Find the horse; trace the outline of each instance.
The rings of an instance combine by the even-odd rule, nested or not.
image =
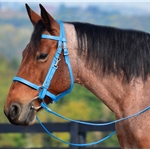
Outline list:
[[[82,85],[90,91],[102,101],[115,115],[116,119],[119,119],[136,113],[149,106],[150,98],[150,34],[142,31],[126,29],[121,29],[113,27],[94,25],[89,23],[73,22],[63,22],[67,41],[65,46],[60,44],[54,37],[59,37],[61,30],[59,23],[48,13],[44,7],[40,4],[41,16],[34,12],[26,3],[26,7],[29,18],[34,27],[34,28],[30,41],[27,45],[22,54],[22,61],[17,73],[18,81],[15,79],[10,88],[4,107],[4,112],[8,119],[13,124],[26,126],[34,124],[37,112],[41,110],[40,104],[41,100],[37,96],[41,89],[34,85],[42,85],[43,82],[48,72],[48,68],[53,61],[57,48],[62,48],[63,52],[67,47],[68,51],[68,54],[60,53],[60,57],[56,62],[56,69],[51,81],[50,86],[47,87],[47,91],[51,93],[53,97],[71,88],[70,72],[66,63],[65,56],[68,55],[71,65],[74,83]],[[149,140],[150,136],[150,120],[149,122],[150,111],[146,111],[140,115],[117,123],[115,124],[116,132],[121,148],[150,148],[150,144]],[[47,104],[52,103],[52,98],[50,98],[45,94],[42,99]],[[40,38],[43,34],[51,37],[53,39],[44,38]],[[32,86],[27,86],[25,82],[27,82]],[[21,77],[23,81],[19,80]]]

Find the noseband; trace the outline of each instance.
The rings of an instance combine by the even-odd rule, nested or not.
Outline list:
[[[41,38],[45,39],[49,39],[58,41],[58,47],[51,64],[45,79],[42,85],[40,86],[33,83],[27,80],[20,77],[16,76],[13,78],[13,82],[16,81],[20,82],[34,89],[39,91],[38,94],[37,98],[41,100],[43,100],[47,95],[50,99],[51,97],[52,102],[55,102],[63,97],[67,94],[70,93],[74,85],[74,79],[70,62],[68,54],[68,51],[66,43],[66,39],[65,30],[63,24],[60,20],[56,21],[59,23],[60,27],[60,36],[54,36],[50,35],[42,34]],[[66,63],[67,64],[70,75],[71,84],[69,89],[57,95],[52,94],[48,89],[51,83],[53,77],[58,67],[58,64],[60,60],[60,56],[63,51],[64,58]]]

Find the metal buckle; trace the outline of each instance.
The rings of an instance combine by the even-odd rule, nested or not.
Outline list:
[[[56,63],[53,65],[57,68],[58,68],[58,64],[61,59],[62,58],[57,58]]]

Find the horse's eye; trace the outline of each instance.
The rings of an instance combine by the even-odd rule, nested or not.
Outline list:
[[[45,54],[41,53],[41,55],[40,53],[38,57],[37,55],[37,60],[45,60],[47,58],[48,54]]]

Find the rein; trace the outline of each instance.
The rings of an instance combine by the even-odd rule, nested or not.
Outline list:
[[[46,39],[57,40],[58,42],[58,47],[47,74],[45,79],[42,85],[40,86],[33,83],[27,80],[20,77],[16,76],[13,78],[13,82],[15,82],[17,81],[22,83],[38,91],[38,96],[32,99],[32,102],[37,99],[40,99],[41,101],[40,107],[36,108],[32,105],[31,108],[36,110],[40,108],[41,107],[45,109],[48,112],[56,116],[66,120],[69,121],[82,124],[96,126],[104,126],[117,123],[118,122],[137,116],[141,114],[150,109],[150,106],[137,113],[130,116],[125,117],[118,120],[113,121],[108,123],[98,124],[93,123],[74,120],[67,118],[55,112],[48,108],[45,102],[42,102],[46,95],[47,96],[52,99],[52,102],[56,102],[67,94],[70,93],[74,85],[74,79],[70,62],[68,54],[68,50],[66,44],[66,37],[64,27],[62,22],[58,20],[57,22],[59,23],[60,27],[60,36],[55,36],[43,34],[42,33],[41,38]],[[69,89],[57,95],[55,95],[48,91],[48,89],[51,83],[53,77],[58,67],[58,64],[60,60],[60,56],[62,52],[63,53],[66,64],[67,64],[70,75],[71,84]],[[68,144],[72,146],[89,146],[100,143],[109,138],[117,132],[115,131],[113,132],[107,136],[100,140],[95,142],[84,144],[77,144],[64,141],[60,139],[47,130],[45,126],[42,123],[36,115],[37,122],[38,121],[46,132],[51,136],[57,140],[66,144]]]
[[[117,123],[118,122],[126,120],[137,116],[149,110],[150,108],[150,106],[147,107],[141,111],[138,112],[132,115],[116,120],[115,120],[111,122],[98,124],[99,123],[82,122],[84,121],[75,120],[65,117],[53,111],[49,108],[47,106],[45,102],[42,102],[41,105],[41,107],[45,109],[47,112],[52,114],[62,119],[76,123],[81,124],[93,126],[106,126]],[[69,144],[68,145],[81,147],[86,146],[91,146],[102,142],[106,140],[116,133],[116,131],[114,131],[105,137],[97,141],[89,143],[81,144],[79,144],[67,142],[59,138],[54,135],[49,131],[48,130],[43,124],[37,116],[36,117],[37,120],[43,128],[50,136],[59,141],[65,144]]]

